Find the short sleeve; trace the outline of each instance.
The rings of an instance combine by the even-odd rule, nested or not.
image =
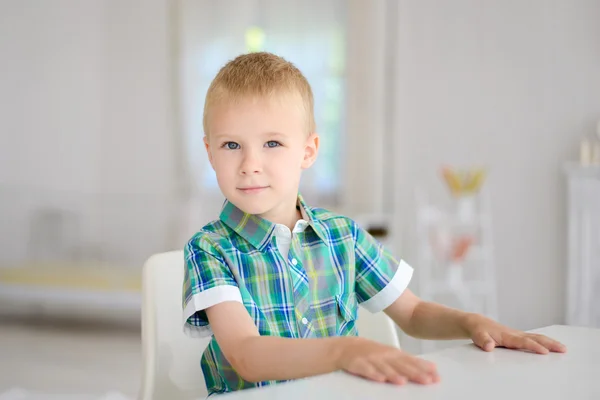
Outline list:
[[[398,262],[383,245],[365,230],[354,223],[356,283],[355,288],[360,305],[373,313],[381,311],[393,303],[404,291],[409,285],[414,270],[404,261]]]
[[[227,301],[242,301],[240,290],[232,273],[226,262],[215,247],[214,241],[208,239],[209,234],[200,232],[189,241],[184,250],[185,269],[183,287],[183,314],[184,332],[192,337],[204,337],[212,335],[212,331],[209,325],[205,310],[214,305]]]

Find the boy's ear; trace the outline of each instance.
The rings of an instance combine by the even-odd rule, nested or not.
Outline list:
[[[207,136],[204,136],[203,140],[207,152],[208,158],[212,168],[214,169],[213,161],[209,143]]]
[[[317,133],[313,133],[309,135],[306,141],[304,157],[301,165],[302,169],[306,169],[310,167],[315,162],[318,155],[319,145],[319,137]]]

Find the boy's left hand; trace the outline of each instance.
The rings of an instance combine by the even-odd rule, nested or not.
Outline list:
[[[524,332],[509,328],[481,315],[470,315],[467,319],[465,327],[472,341],[479,347],[485,351],[491,351],[496,347],[503,347],[512,349],[529,351],[540,354],[546,354],[550,352],[558,352],[562,353],[566,352],[566,346],[559,342],[543,335]]]

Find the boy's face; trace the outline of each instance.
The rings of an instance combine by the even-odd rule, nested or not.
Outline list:
[[[285,98],[263,99],[245,99],[234,104],[218,104],[210,110],[208,135],[204,139],[210,162],[215,171],[220,189],[227,199],[246,213],[255,214],[274,222],[283,223],[296,215],[295,207],[302,170],[312,166],[318,153],[319,137],[314,133],[306,135],[306,120],[300,99],[290,96]]]

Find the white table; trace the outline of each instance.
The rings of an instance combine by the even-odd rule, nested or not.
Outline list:
[[[472,345],[461,346],[421,356],[436,363],[442,382],[426,386],[411,383],[401,386],[371,382],[342,372],[338,372],[262,388],[244,390],[225,395],[226,399],[284,399],[288,400],[379,399],[406,399],[415,400],[448,399],[500,399],[505,400],[528,399],[559,400],[600,399],[600,329],[582,328],[556,325],[532,331],[544,334],[560,341],[568,347],[568,353],[541,355],[499,348],[488,354]]]

